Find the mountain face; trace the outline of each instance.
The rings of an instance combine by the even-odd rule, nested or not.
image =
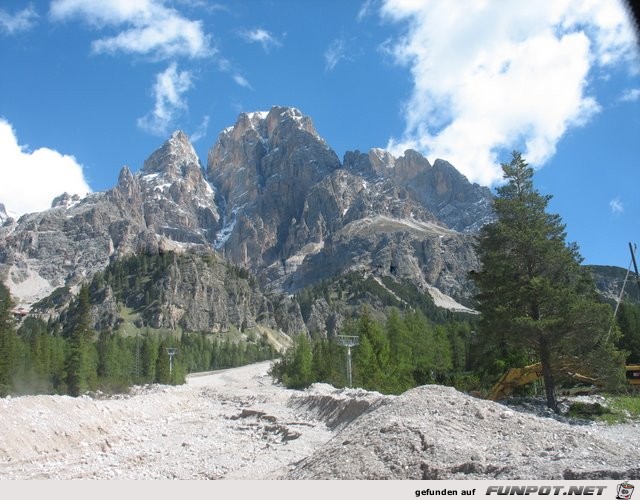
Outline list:
[[[234,126],[225,130],[208,154],[207,174],[220,197],[224,223],[216,245],[234,263],[251,269],[265,286],[291,292],[323,279],[355,269],[409,278],[425,288],[430,285],[461,299],[468,297],[466,273],[477,264],[471,245],[474,231],[492,218],[489,189],[471,184],[448,163],[438,160],[433,167],[416,151],[408,151],[398,159],[380,150],[372,150],[367,154],[347,152],[342,163],[315,130],[310,119],[294,109],[275,107],[267,113],[241,114]]]
[[[54,200],[51,209],[40,213],[27,214],[0,227],[0,276],[18,300],[30,304],[44,297],[60,286],[73,287],[104,268],[114,258],[134,253],[156,253],[160,251],[182,249],[189,246],[212,244],[219,225],[219,215],[212,188],[206,180],[194,150],[183,133],[177,132],[157,151],[150,156],[139,173],[133,175],[127,166],[122,168],[117,184],[113,189],[100,193],[93,193],[82,199],[64,194]]]
[[[431,212],[443,223],[450,228],[460,232],[475,232],[492,219],[492,196],[488,188],[471,183],[449,163],[438,158],[432,166],[419,152],[407,150],[403,156],[396,158],[384,150],[372,149],[367,155],[358,151],[346,153],[344,161],[345,168],[369,176],[390,179],[396,184],[406,189],[412,199]]]
[[[262,293],[252,277],[246,271],[232,265],[210,252],[165,252],[153,255],[138,254],[115,260],[102,271],[97,272],[88,284],[92,326],[97,331],[120,331],[126,334],[147,329],[158,331],[179,331],[205,333],[223,333],[235,330],[281,331],[291,335],[307,331],[297,302],[281,296],[268,296]],[[64,286],[48,297],[34,304],[32,310],[45,320],[56,319],[66,335],[70,335],[77,320],[77,306],[69,289]]]
[[[296,221],[302,213],[310,189],[340,167],[340,162],[336,155],[317,134],[310,120],[295,109],[275,107],[268,113],[241,114],[234,127],[223,131],[217,143],[209,153],[207,171],[209,179],[217,186],[225,216],[225,225],[217,244],[232,261],[255,270],[262,268],[287,257],[287,242],[291,231],[296,229]]]
[[[587,267],[593,277],[596,286],[602,298],[608,302],[613,303],[617,302],[620,296],[624,284],[624,292],[622,296],[623,301],[635,304],[640,304],[640,290],[635,273],[631,272],[627,277],[627,271],[621,267],[611,266],[589,265]],[[627,280],[625,285],[625,277]]]
[[[436,160],[433,165],[417,152],[408,150],[399,159],[382,150],[346,152],[342,162],[316,131],[310,118],[293,108],[274,107],[268,112],[242,113],[235,124],[223,131],[209,153],[205,170],[185,134],[177,131],[134,172],[123,166],[115,188],[81,198],[64,194],[56,198],[49,210],[22,216],[18,221],[7,218],[0,206],[0,279],[7,284],[16,300],[27,307],[62,286],[72,289],[105,268],[112,261],[133,254],[157,254],[170,251],[215,252],[234,265],[249,271],[264,291],[291,294],[320,281],[353,271],[378,279],[407,280],[448,305],[466,301],[471,296],[466,273],[478,265],[472,246],[475,231],[492,218],[490,190],[471,183],[446,161]],[[205,307],[209,298],[192,290],[179,299],[185,311]],[[176,290],[188,282],[219,279],[212,274],[193,271],[171,285]],[[212,324],[197,320],[192,327],[213,329]]]

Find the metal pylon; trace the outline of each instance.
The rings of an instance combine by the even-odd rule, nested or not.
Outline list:
[[[338,335],[336,338],[336,342],[340,345],[347,346],[347,363],[348,383],[349,387],[352,387],[352,375],[351,352],[351,347],[359,345],[359,337],[353,336]]]
[[[176,354],[178,350],[177,348],[168,348],[166,349],[169,357],[170,365],[170,376],[172,372],[172,364],[173,358]]]

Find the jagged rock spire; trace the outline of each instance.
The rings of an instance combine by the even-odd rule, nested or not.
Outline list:
[[[196,153],[186,134],[181,131],[175,131],[171,136],[160,148],[150,155],[143,165],[142,173],[146,174],[157,173],[165,173],[181,175],[184,167],[194,165],[199,166],[199,161]]]

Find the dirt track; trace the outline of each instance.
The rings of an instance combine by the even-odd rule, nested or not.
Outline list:
[[[189,378],[186,385],[177,387],[159,386],[136,388],[131,395],[108,399],[74,398],[62,396],[32,396],[0,400],[0,479],[90,478],[147,479],[174,478],[187,479],[364,478],[405,478],[476,479],[488,477],[558,479],[568,472],[591,475],[596,471],[640,471],[640,428],[635,424],[605,428],[598,426],[574,426],[516,412],[501,405],[468,397],[449,388],[430,386],[416,389],[396,398],[358,390],[339,391],[319,383],[306,391],[292,391],[273,384],[267,373],[269,362]]]

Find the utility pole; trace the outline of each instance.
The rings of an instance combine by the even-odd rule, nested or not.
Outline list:
[[[139,336],[139,332],[137,332],[136,335],[136,348],[135,363],[135,367],[136,383],[139,383],[140,379],[140,349]]]
[[[348,383],[349,387],[352,387],[352,375],[351,352],[351,347],[359,345],[359,337],[353,336],[338,335],[336,338],[336,342],[340,345],[347,346],[347,363]]]
[[[170,365],[170,376],[172,373],[172,366],[173,358],[176,354],[178,350],[179,349],[171,347],[166,349],[169,357]]]
[[[640,289],[640,278],[634,252],[635,245],[629,242],[629,247],[631,255],[631,261],[628,268],[615,306],[610,327],[607,336],[605,340],[608,340],[615,324],[616,316],[623,298],[625,288],[631,271],[632,265],[635,269],[637,283]]]
[[[629,243],[629,247],[631,255],[632,261],[635,271],[636,277],[636,281],[638,285],[639,289],[640,287],[640,275],[638,269],[638,268],[635,257],[634,246],[630,241]]]

